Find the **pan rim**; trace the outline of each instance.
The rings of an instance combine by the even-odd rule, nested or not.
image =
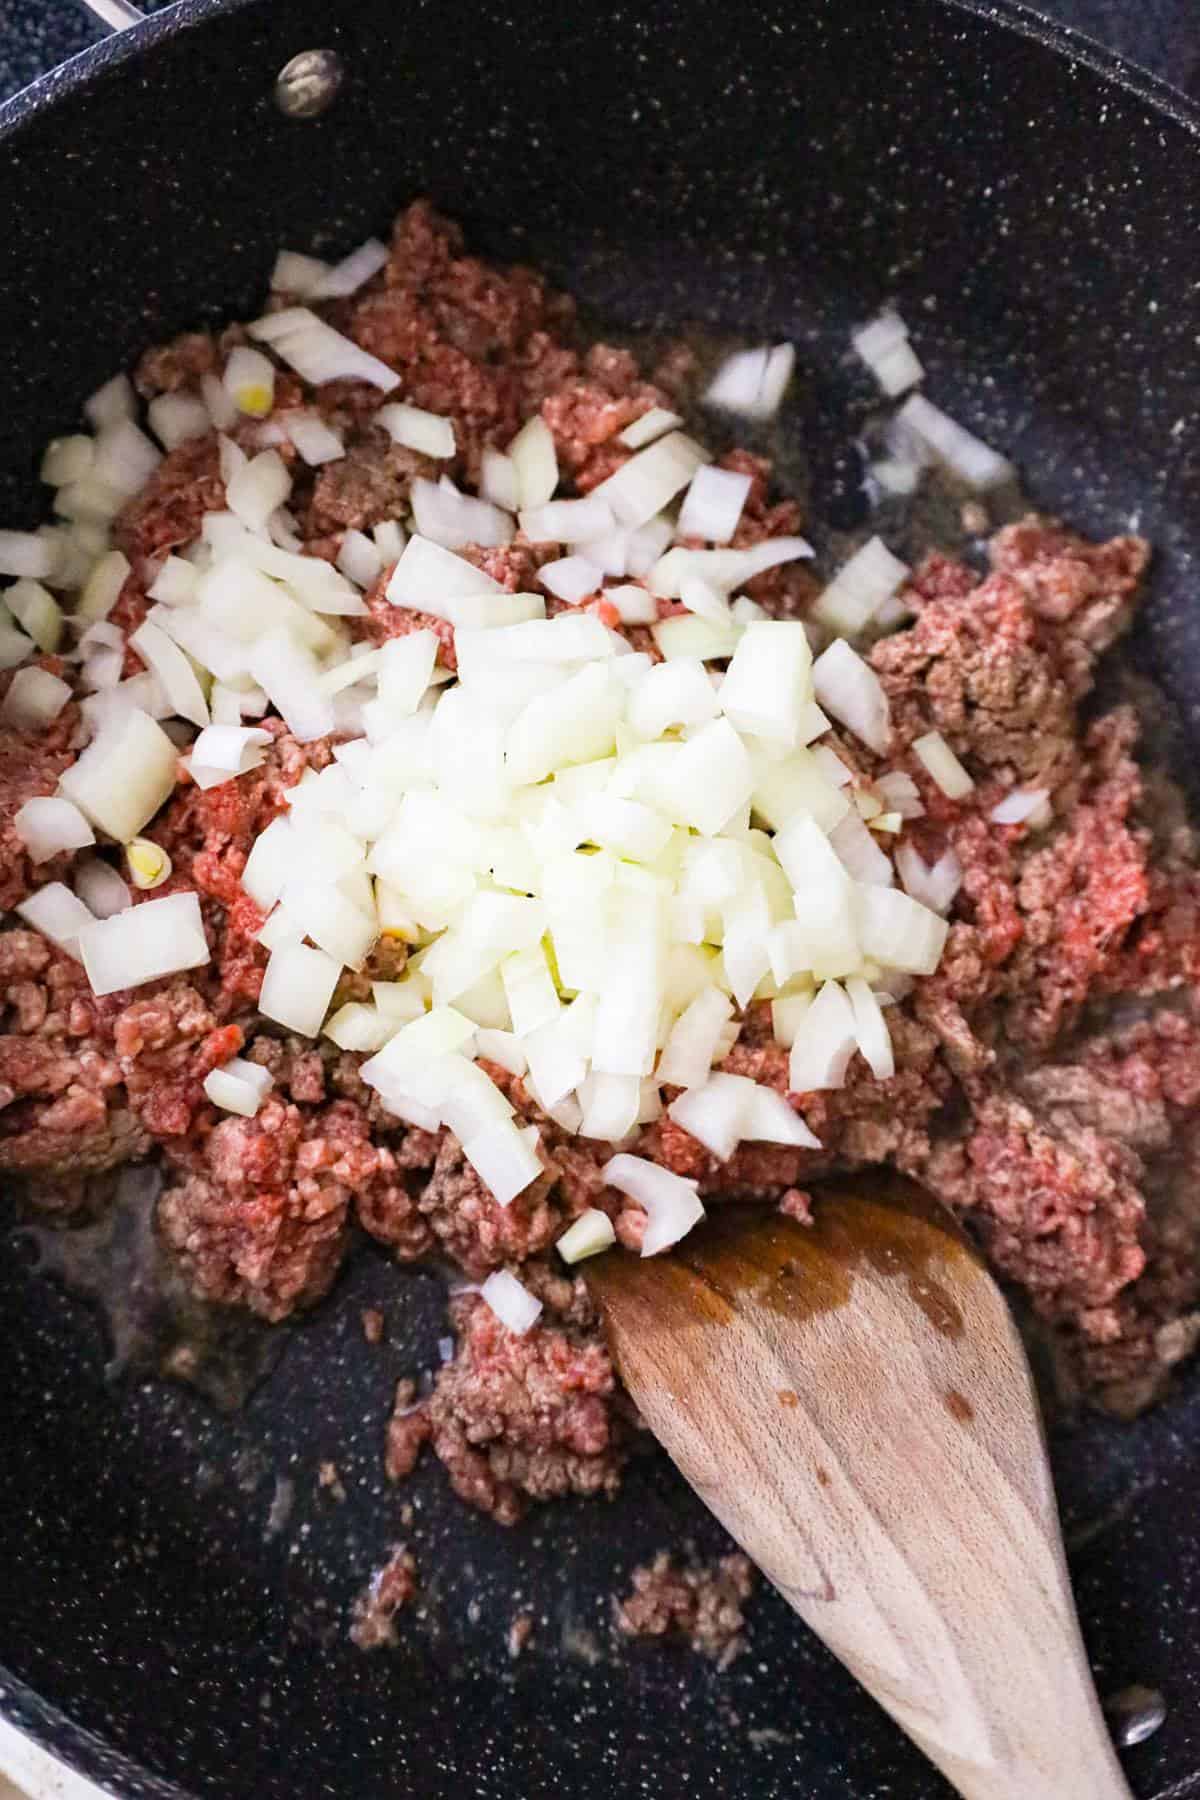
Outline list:
[[[143,58],[162,41],[226,15],[264,4],[267,0],[176,0],[129,28],[99,40],[0,103],[0,145],[7,149],[62,101],[88,90],[111,71]],[[1081,65],[1105,83],[1200,141],[1200,103],[1127,57],[1110,50],[1084,32],[1047,19],[1019,0],[934,0],[944,11],[974,20],[986,31],[1008,32],[1031,41],[1069,63]],[[200,1800],[199,1792],[160,1775],[89,1729],[0,1662],[0,1717],[78,1774],[126,1800]],[[329,43],[335,47],[346,31],[334,14],[327,33]]]

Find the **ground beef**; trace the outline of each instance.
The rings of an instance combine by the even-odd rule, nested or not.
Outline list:
[[[361,1651],[395,1646],[397,1640],[395,1615],[412,1601],[417,1591],[415,1559],[401,1544],[393,1549],[387,1562],[373,1574],[367,1585],[353,1603],[349,1637]]]
[[[224,509],[225,492],[220,473],[218,447],[215,433],[185,441],[165,457],[143,489],[126,504],[114,522],[114,541],[138,571],[143,559],[159,557],[185,546],[198,536],[205,513]]]
[[[349,448],[345,456],[322,465],[317,472],[310,501],[300,523],[305,538],[317,538],[351,529],[363,530],[383,520],[402,517],[407,510],[412,481],[416,476],[435,477],[441,465],[403,446],[392,443],[385,432],[374,427]]]
[[[212,334],[200,331],[183,333],[167,344],[149,349],[139,361],[133,378],[139,394],[148,399],[162,393],[173,393],[186,388],[198,388],[202,377],[218,369],[218,346]]]
[[[529,1502],[570,1494],[613,1494],[626,1456],[625,1431],[616,1401],[614,1372],[598,1328],[538,1322],[522,1337],[509,1332],[482,1301],[466,1293],[451,1303],[451,1314],[459,1339],[456,1357],[438,1373],[425,1413],[429,1437],[459,1497],[505,1524],[515,1523]]]
[[[0,726],[0,912],[10,910],[46,881],[61,880],[68,867],[68,858],[61,856],[34,865],[14,827],[14,816],[29,798],[53,794],[59,778],[75,758],[69,746],[70,734],[78,720],[77,708],[70,704],[51,731],[37,734]],[[0,677],[0,694],[6,692],[11,678]]]
[[[743,1650],[744,1607],[754,1591],[757,1574],[749,1558],[737,1552],[708,1563],[684,1562],[663,1550],[648,1564],[633,1570],[630,1593],[613,1601],[616,1630],[628,1638],[682,1638],[695,1650],[725,1667]]]

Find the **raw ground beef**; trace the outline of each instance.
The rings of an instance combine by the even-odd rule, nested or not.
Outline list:
[[[402,1546],[397,1546],[385,1564],[375,1573],[353,1604],[349,1634],[352,1642],[363,1651],[394,1646],[397,1641],[395,1615],[411,1602],[417,1591],[416,1564],[411,1554]]]
[[[856,1058],[840,1091],[795,1097],[823,1145],[820,1152],[747,1144],[722,1165],[667,1117],[644,1129],[638,1150],[697,1180],[707,1201],[761,1199],[808,1218],[811,1182],[829,1171],[885,1162],[920,1178],[969,1224],[1053,1348],[1065,1388],[1126,1414],[1149,1402],[1200,1335],[1200,890],[1195,837],[1177,789],[1143,757],[1137,708],[1096,705],[1096,661],[1130,621],[1148,556],[1137,537],[1090,544],[1056,521],[1028,516],[993,536],[984,572],[935,551],[914,572],[902,596],[912,621],[870,651],[891,703],[895,742],[886,760],[831,733],[857,789],[893,768],[911,775],[926,809],[904,834],[928,860],[953,848],[964,872],[937,974],[909,984],[889,1013],[898,1073],[882,1084]],[[547,1259],[564,1226],[591,1205],[609,1212],[620,1246],[639,1249],[646,1215],[601,1181],[608,1148],[572,1136],[540,1113],[520,1081],[488,1065],[522,1119],[538,1124],[545,1175],[507,1208],[498,1207],[450,1135],[403,1128],[359,1079],[359,1056],[291,1037],[257,1018],[263,916],[239,885],[249,849],[305,771],[329,763],[329,741],[300,745],[274,720],[262,768],[204,793],[184,779],[147,833],[173,858],[168,892],[198,892],[213,961],[187,975],[96,1000],[75,960],[20,926],[0,932],[0,1169],[35,1176],[34,1204],[66,1216],[83,1203],[83,1174],[155,1151],[167,1168],[158,1228],[200,1296],[278,1320],[326,1294],[358,1226],[407,1263],[434,1255],[473,1282],[510,1267],[545,1303],[539,1323],[517,1338],[466,1288],[449,1303],[458,1347],[424,1392],[402,1382],[387,1435],[387,1473],[400,1481],[429,1443],[462,1498],[509,1524],[532,1503],[566,1494],[613,1494],[641,1428],[615,1377],[584,1288]],[[336,561],[346,532],[405,516],[416,475],[476,483],[484,449],[504,446],[535,411],[549,426],[567,488],[586,493],[628,457],[618,433],[653,405],[689,406],[698,366],[687,346],[666,354],[648,381],[626,349],[581,341],[571,303],[526,269],[497,270],[464,253],[459,232],[419,202],[397,220],[386,266],[357,293],[324,306],[330,322],[400,373],[396,397],[454,420],[455,456],[437,462],[396,445],[374,420],[379,391],[344,379],[313,390],[280,368],[271,418],[231,428],[244,451],[275,442],[294,479],[288,508],[309,553]],[[192,542],[225,497],[215,433],[172,450],[115,520],[114,539],[133,565],[111,617],[126,632],[143,619],[159,558]],[[719,1659],[737,1642],[750,1575],[743,1558],[681,1566],[665,1554],[637,1575],[616,1616],[627,1635],[681,1634]],[[32,867],[11,823],[24,799],[52,792],[80,737],[74,701],[42,735],[0,729],[0,907],[11,909],[37,884],[71,877],[69,857]],[[193,393],[245,333],[234,326],[219,337],[196,331],[145,354],[136,374],[140,394]],[[800,506],[771,492],[768,460],[736,448],[720,460],[752,481],[734,543],[742,547],[803,529]],[[270,1069],[275,1087],[252,1121],[218,1112],[203,1095],[204,1074],[236,1052]],[[411,1557],[398,1550],[356,1609],[355,1641],[386,1642],[414,1584]],[[751,1007],[724,1068],[787,1090],[787,1062],[765,1006]],[[438,635],[443,666],[455,668],[452,626],[387,601],[385,569],[352,628],[374,643],[427,626]],[[539,592],[540,568],[564,549],[517,536],[510,545],[462,552],[509,592]],[[775,616],[803,617],[819,584],[795,562],[757,576],[747,591]],[[968,796],[948,801],[910,747],[931,729],[942,733],[976,779]],[[315,409],[345,437],[345,456],[312,470],[298,458],[288,432],[298,408]],[[1048,790],[1048,820],[1001,827],[988,815],[1014,786]],[[360,998],[403,967],[405,947],[385,940],[337,998]],[[77,665],[40,659],[74,683]]]
[[[633,1570],[630,1593],[613,1601],[617,1633],[629,1638],[681,1638],[695,1650],[725,1667],[743,1650],[744,1607],[754,1591],[757,1573],[749,1559],[740,1553],[727,1555],[710,1563],[686,1562],[663,1550],[648,1564]]]

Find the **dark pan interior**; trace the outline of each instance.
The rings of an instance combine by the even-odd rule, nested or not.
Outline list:
[[[1193,116],[1016,14],[937,3],[664,0],[654,7],[513,8],[456,0],[247,1],[224,9],[188,0],[0,114],[0,280],[10,324],[0,348],[0,520],[34,519],[33,447],[72,421],[81,396],[147,344],[186,325],[253,309],[276,247],[344,249],[420,191],[462,219],[482,250],[539,262],[604,316],[631,327],[697,319],[798,342],[801,394],[784,426],[811,456],[815,511],[848,526],[861,505],[850,441],[871,397],[843,357],[847,326],[894,297],[918,333],[932,396],[1021,461],[1036,498],[1100,532],[1138,520],[1160,547],[1155,598],[1135,646],[1194,722],[1200,705],[1200,633],[1191,596],[1200,526],[1196,359],[1200,330],[1200,148]],[[425,1464],[409,1490],[416,1522],[404,1529],[380,1471],[381,1430],[393,1378],[433,1363],[441,1323],[436,1282],[364,1253],[243,1414],[228,1420],[176,1387],[103,1381],[104,1343],[90,1312],[35,1273],[10,1236],[0,1247],[0,1547],[0,1707],[126,1795],[530,1797],[606,1794],[931,1800],[948,1792],[771,1594],[756,1606],[750,1652],[722,1676],[680,1652],[612,1655],[606,1599],[648,1553],[685,1535],[711,1549],[718,1533],[659,1458],[634,1468],[618,1503],[551,1506],[507,1532],[454,1503],[438,1468]],[[1139,1680],[1167,1693],[1168,1724],[1127,1763],[1137,1794],[1182,1800],[1200,1780],[1200,1517],[1195,1506],[1200,1388],[1193,1377],[1159,1413],[1125,1429],[1090,1420],[1058,1435],[1053,1448],[1084,1624],[1103,1693]],[[400,1536],[413,1545],[426,1577],[424,1604],[394,1654],[362,1657],[343,1636],[348,1601]],[[292,52],[326,43],[346,57],[347,89],[321,122],[285,123],[269,103],[273,74]],[[366,1349],[356,1315],[368,1298],[388,1307],[387,1351]],[[504,1632],[524,1604],[539,1620],[534,1647],[510,1663]],[[349,1496],[339,1507],[315,1483],[320,1459],[337,1461]]]

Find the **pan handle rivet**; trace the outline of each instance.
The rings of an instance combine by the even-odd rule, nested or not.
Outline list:
[[[1104,1709],[1114,1736],[1120,1746],[1127,1748],[1143,1743],[1160,1728],[1166,1718],[1166,1707],[1163,1695],[1157,1690],[1135,1684],[1113,1694],[1104,1701]]]
[[[329,49],[301,51],[284,65],[276,79],[274,93],[279,110],[288,118],[305,120],[319,117],[330,107],[341,89],[345,75],[344,61],[337,52]]]

